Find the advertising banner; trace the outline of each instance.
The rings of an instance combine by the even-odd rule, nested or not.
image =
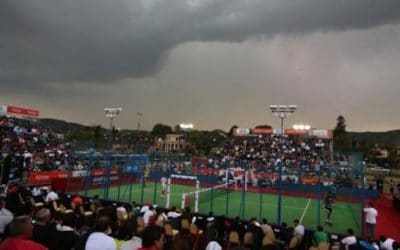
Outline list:
[[[19,107],[11,106],[7,106],[7,113],[10,115],[15,115],[28,117],[32,117],[36,118],[39,117],[39,111],[37,110],[23,108]]]
[[[234,130],[234,135],[237,136],[245,136],[250,134],[250,128],[238,128]]]

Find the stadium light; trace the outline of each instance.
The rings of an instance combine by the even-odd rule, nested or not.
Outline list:
[[[104,108],[104,110],[106,117],[110,119],[110,130],[109,147],[111,151],[112,149],[112,134],[113,124],[113,120],[122,110],[122,108],[120,107],[116,108]]]
[[[194,125],[190,123],[182,123],[180,124],[179,125],[179,126],[182,130],[187,131],[185,130],[190,130],[194,128]]]
[[[281,120],[281,135],[283,135],[284,134],[283,125],[284,120],[293,114],[297,108],[297,106],[295,105],[270,105],[270,108],[271,112]]]
[[[292,115],[298,107],[295,105],[271,105],[270,108],[271,112],[281,120],[281,132],[282,142],[283,144],[284,129],[283,124],[285,119]],[[277,219],[277,223],[280,224],[281,222],[281,216],[282,196],[281,184],[282,178],[282,163],[279,164],[278,173],[278,198]]]
[[[294,126],[293,124],[293,129],[297,130],[306,131],[310,130],[311,128],[311,126],[309,125],[299,124],[295,124]]]
[[[137,130],[140,130],[141,125],[140,122],[140,117],[143,116],[143,113],[139,112],[137,112],[138,121],[137,124]]]

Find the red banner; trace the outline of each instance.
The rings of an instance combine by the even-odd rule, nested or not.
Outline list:
[[[7,106],[7,113],[11,115],[16,115],[32,117],[39,117],[39,111],[37,110],[23,108],[11,106]]]
[[[254,134],[273,134],[273,129],[269,129],[255,128],[257,129],[253,129],[252,132]]]

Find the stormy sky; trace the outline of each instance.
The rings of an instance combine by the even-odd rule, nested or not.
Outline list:
[[[108,123],[102,111],[104,107],[119,106],[125,108],[116,121],[116,127],[136,129],[138,111],[142,113],[142,127],[149,130],[157,121],[172,125],[190,121],[199,129],[228,129],[235,124],[245,128],[260,124],[279,125],[267,108],[272,104],[298,104],[298,110],[287,122],[287,126],[297,123],[306,123],[318,128],[333,128],[337,115],[344,114],[350,130],[387,130],[400,128],[400,118],[398,111],[400,104],[400,0],[394,0],[187,0],[34,0],[0,0],[0,104],[28,107],[40,110],[43,117],[59,118],[91,125]]]

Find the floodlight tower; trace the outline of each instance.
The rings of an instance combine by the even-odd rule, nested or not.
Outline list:
[[[103,197],[104,199],[108,199],[109,188],[110,184],[111,165],[112,157],[112,138],[113,122],[114,118],[122,111],[122,108],[118,107],[120,108],[104,108],[104,111],[106,115],[106,117],[110,119],[110,125],[109,140],[109,144],[110,156],[109,163],[106,169],[106,179],[104,182],[105,185],[104,190]]]
[[[284,120],[293,114],[297,108],[297,106],[295,105],[270,105],[270,108],[271,112],[281,120],[281,135],[285,134],[284,133],[283,126]]]
[[[122,111],[122,108],[118,107],[120,108],[104,108],[105,113],[107,118],[111,119],[110,120],[110,130],[109,145],[109,149],[112,150],[112,137],[113,121],[116,116]]]
[[[271,105],[270,108],[271,112],[281,120],[281,141],[283,144],[284,129],[283,124],[285,119],[292,115],[295,111],[297,107],[296,105]],[[281,215],[282,195],[281,185],[282,177],[282,160],[279,164],[278,171],[278,198],[277,219],[277,223],[280,224],[281,222]]]

